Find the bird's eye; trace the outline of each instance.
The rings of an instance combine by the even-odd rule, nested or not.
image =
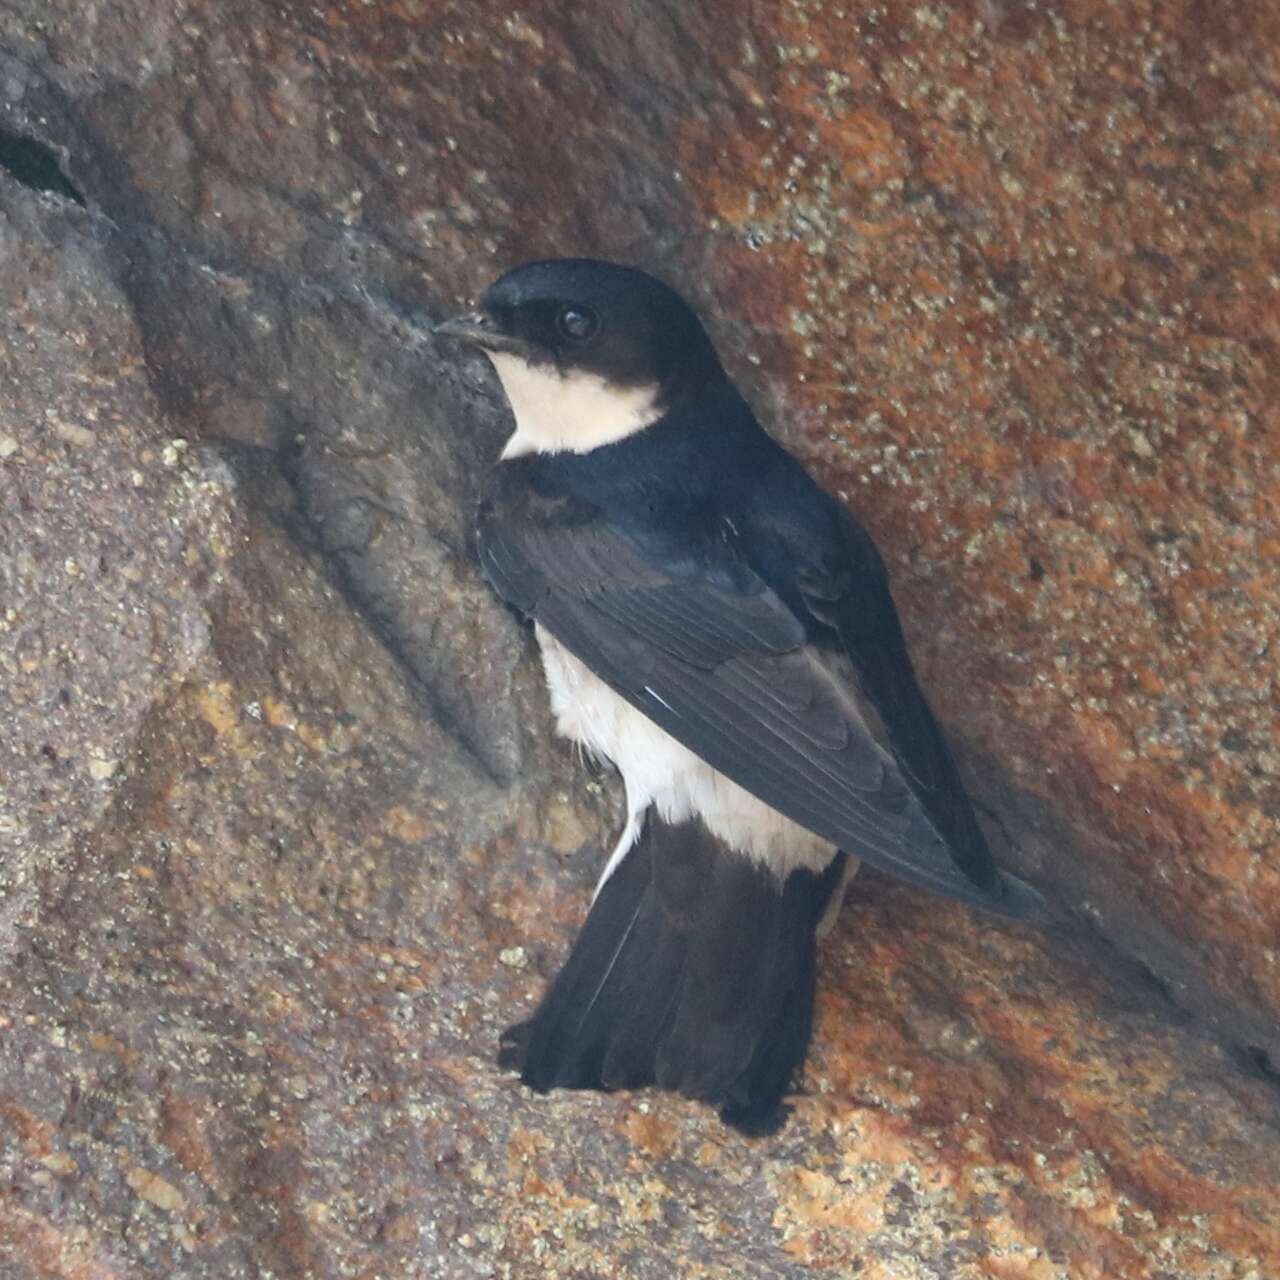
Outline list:
[[[594,337],[600,329],[600,321],[596,312],[589,307],[578,305],[570,305],[562,308],[556,317],[557,328],[563,336],[574,342],[584,342]]]

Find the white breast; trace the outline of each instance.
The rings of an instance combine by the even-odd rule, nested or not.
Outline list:
[[[677,823],[699,815],[713,835],[772,869],[781,878],[798,866],[820,871],[830,862],[835,847],[788,819],[709,766],[606,685],[543,628],[536,627],[548,688],[559,731],[596,755],[610,760],[619,770],[627,790],[628,824],[599,881],[602,885],[636,839],[645,810],[653,803],[664,820]]]
[[[581,372],[560,373],[552,367],[533,364],[510,352],[486,352],[503,386],[516,422],[516,430],[501,453],[504,460],[532,452],[586,452],[618,441],[651,424],[661,415],[656,407],[656,386],[616,387],[598,376]]]

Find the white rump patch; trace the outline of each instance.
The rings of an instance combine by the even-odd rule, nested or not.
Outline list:
[[[616,765],[626,787],[628,818],[623,832],[597,884],[596,893],[624,858],[639,834],[645,811],[653,804],[664,821],[677,824],[699,816],[714,836],[771,869],[781,879],[801,866],[819,873],[828,865],[835,852],[834,846],[782,815],[707,764],[605,684],[539,625],[536,629],[552,705],[560,733]]]
[[[650,425],[661,416],[656,406],[658,389],[656,384],[624,389],[610,384],[597,375],[579,372],[559,373],[554,368],[535,365],[510,352],[485,351],[500,379],[517,424],[501,455],[504,460],[530,453],[585,452],[616,442]]]

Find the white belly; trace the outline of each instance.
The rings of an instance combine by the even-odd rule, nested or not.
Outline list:
[[[536,627],[550,698],[560,733],[616,765],[625,783],[628,809],[627,827],[601,877],[602,884],[636,838],[644,812],[653,804],[664,821],[679,823],[698,816],[718,839],[769,867],[781,878],[799,866],[820,872],[836,852],[833,846],[782,815],[708,765],[606,685],[544,629]]]

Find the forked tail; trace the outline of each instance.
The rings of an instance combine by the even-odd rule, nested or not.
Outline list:
[[[845,854],[837,854],[822,874],[796,869],[781,884],[772,873],[713,837],[698,819],[671,826],[650,810],[638,840],[600,890],[569,957],[532,1019],[505,1032],[500,1060],[532,1088],[631,1088],[654,1084],[718,1106],[724,1121],[749,1133],[771,1132],[786,1118],[782,1100],[804,1060],[811,1035],[815,978],[815,930],[844,870]]]

